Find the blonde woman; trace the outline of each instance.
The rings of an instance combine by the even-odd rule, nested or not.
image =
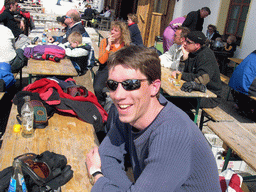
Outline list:
[[[125,46],[129,46],[131,41],[130,38],[130,34],[128,29],[127,24],[121,21],[112,21],[111,24],[110,32],[111,32],[110,36],[108,38],[104,39],[100,42],[99,53],[99,62],[100,64],[99,69],[96,74],[94,81],[94,91],[99,103],[103,106],[104,106],[105,102],[105,94],[103,93],[103,89],[105,86],[106,81],[108,77],[108,72],[107,65],[106,63],[109,57],[109,55]]]

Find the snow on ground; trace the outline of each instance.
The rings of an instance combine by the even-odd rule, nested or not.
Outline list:
[[[67,2],[69,1],[62,1],[60,2],[61,6],[57,5],[57,0],[43,0],[41,1],[43,5],[43,6],[45,9],[45,13],[50,14],[60,15],[64,15],[71,9],[75,9],[79,2],[80,1]]]
[[[82,5],[84,7],[82,0],[73,0],[73,2],[69,2],[68,0],[61,0],[60,4],[62,5],[57,5],[57,0],[41,0],[42,3],[44,8],[45,8],[45,13],[50,14],[60,15],[64,15],[71,9],[76,9],[76,6],[77,8],[80,1]],[[83,9],[85,8],[81,8]]]

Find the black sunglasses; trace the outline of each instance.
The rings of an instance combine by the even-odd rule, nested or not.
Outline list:
[[[141,81],[145,81],[148,79],[129,79],[122,82],[118,82],[113,80],[107,80],[106,84],[109,90],[114,91],[117,89],[119,83],[121,83],[122,86],[125,90],[130,91],[139,89],[141,86]]]
[[[195,44],[195,43],[190,41],[187,39],[184,41],[188,44]]]

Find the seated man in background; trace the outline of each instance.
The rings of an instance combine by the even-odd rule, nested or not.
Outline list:
[[[181,61],[185,63],[185,67],[181,79],[188,82],[184,83],[181,89],[184,91],[192,92],[193,90],[205,92],[207,87],[211,92],[217,95],[217,98],[202,98],[200,104],[200,108],[213,108],[219,105],[221,98],[222,88],[220,76],[220,72],[218,67],[216,59],[212,50],[205,45],[206,38],[204,34],[200,31],[191,31],[187,36],[186,40],[184,44],[184,48],[189,54],[183,54]],[[176,73],[175,71],[172,73]]]
[[[187,115],[174,105],[159,94],[161,83],[161,70],[160,61],[157,53],[153,50],[138,46],[127,46],[112,54],[108,61],[109,76],[106,84],[110,92],[110,96],[114,103],[110,110],[106,129],[110,129],[99,148],[95,147],[87,155],[86,161],[88,172],[95,182],[91,192],[127,191],[146,192],[152,191],[156,192],[193,191],[201,192],[209,191],[220,192],[220,185],[216,163],[209,145],[203,135],[195,124],[189,119]],[[135,181],[131,182],[127,176],[125,170],[125,155],[129,155],[132,166]]]
[[[176,31],[174,35],[174,43],[167,52],[160,56],[161,64],[163,67],[170,68],[174,70],[178,69],[180,59],[183,54],[183,52],[186,52],[188,54],[182,45],[182,44],[185,40],[187,35],[190,31],[188,28],[184,27],[179,27]]]
[[[2,25],[0,25],[0,62],[4,62],[10,64],[11,66],[11,71],[12,73],[16,73],[20,71],[20,69],[26,65],[27,63],[27,59],[24,55],[24,50],[19,48],[15,50],[14,48],[15,38],[12,32],[9,28]]]
[[[81,22],[80,14],[79,14],[77,10],[73,9],[70,9],[66,14],[65,19],[65,23],[66,23],[68,27],[65,35],[60,37],[53,36],[55,37],[49,36],[48,38],[48,42],[52,43],[56,41],[60,43],[64,43],[68,42],[68,37],[72,32],[76,31],[82,34],[82,36],[86,37],[90,37],[89,36]]]
[[[30,40],[24,33],[25,25],[23,20],[20,21],[20,28],[15,18],[14,17],[14,12],[16,12],[18,7],[18,0],[5,0],[4,7],[5,5],[5,9],[1,15],[0,13],[0,22],[3,22],[4,26],[8,27],[12,32],[15,38],[15,47],[16,49],[20,48],[24,49],[25,47],[25,46],[29,45],[31,41]]]
[[[247,96],[251,96],[256,97],[256,50],[255,50],[250,54],[237,66],[232,75],[229,82],[229,85],[232,89],[231,93],[232,93],[235,103],[236,103],[235,108],[239,111],[246,115],[248,117],[255,121],[256,117],[256,101],[249,97]]]

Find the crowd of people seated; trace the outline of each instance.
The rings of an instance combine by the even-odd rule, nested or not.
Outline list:
[[[89,173],[94,179],[95,184],[92,190],[96,191],[105,188],[109,190],[140,190],[167,191],[171,189],[175,191],[181,190],[186,191],[192,190],[201,191],[220,191],[216,162],[207,143],[196,125],[192,121],[190,102],[195,106],[197,101],[193,98],[186,101],[176,98],[166,99],[160,94],[161,80],[161,66],[171,68],[173,78],[178,73],[182,73],[181,79],[185,81],[180,90],[185,92],[198,91],[205,92],[209,90],[217,95],[217,98],[201,98],[200,108],[213,108],[221,104],[222,90],[219,66],[214,51],[228,52],[231,58],[236,50],[236,37],[232,35],[225,40],[218,32],[214,25],[208,25],[206,35],[202,31],[204,20],[211,12],[208,7],[188,13],[187,17],[181,17],[171,21],[164,33],[165,53],[159,57],[156,51],[145,47],[137,24],[138,20],[136,14],[129,13],[127,23],[122,21],[111,21],[110,36],[101,40],[99,48],[99,66],[93,82],[94,91],[100,105],[110,114],[106,127],[108,134],[102,138],[100,148],[96,147],[88,153],[86,161]],[[112,13],[108,5],[103,13],[98,13],[88,4],[82,15],[75,9],[69,10],[65,16],[56,19],[65,27],[65,36],[48,36],[48,43],[55,43],[64,48],[68,57],[72,62],[79,75],[83,75],[87,72],[89,56],[92,52],[92,42],[85,28],[81,22],[81,18],[89,22],[90,27],[94,18],[99,22],[103,17],[108,19]],[[5,9],[0,16],[0,20],[5,26],[0,26],[2,48],[0,48],[0,62],[5,62],[11,65],[12,72],[16,72],[27,63],[22,51],[29,42],[23,40],[28,37],[24,34],[22,20],[19,26],[12,13],[17,11],[17,0],[5,0]],[[129,154],[129,162],[133,168],[135,182],[131,183],[125,174],[124,169],[126,159],[125,154]],[[230,86],[238,86],[235,72],[230,81]],[[250,85],[254,85],[255,79],[251,79]],[[249,93],[254,89],[249,86]],[[239,97],[233,92],[235,98]],[[248,60],[245,65],[251,62]],[[254,51],[251,56],[255,56]],[[254,115],[254,109],[251,110]]]

